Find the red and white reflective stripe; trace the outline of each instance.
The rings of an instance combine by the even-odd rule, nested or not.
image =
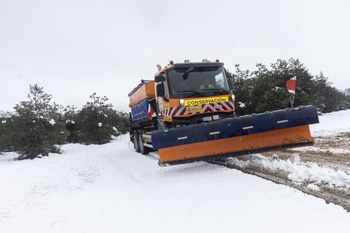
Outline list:
[[[232,102],[225,102],[221,103],[225,111],[226,110],[233,110],[234,108],[234,106]]]
[[[214,112],[218,110],[214,107],[216,105],[214,104],[205,104],[202,109],[201,113],[208,112]]]
[[[222,103],[208,104],[203,104],[202,107],[201,111],[195,112],[190,112],[186,113],[186,108],[185,106],[179,107],[174,107],[167,109],[163,111],[163,115],[166,117],[176,117],[180,116],[197,114],[206,113],[216,112],[234,110],[234,104],[231,102],[220,102]]]
[[[163,111],[163,115],[167,117],[177,116],[184,115],[184,114],[186,111],[186,107],[174,107],[167,109]]]
[[[184,115],[184,114],[186,111],[186,107],[181,107],[177,108],[177,112],[176,110],[175,113],[172,115],[170,116],[177,116]]]

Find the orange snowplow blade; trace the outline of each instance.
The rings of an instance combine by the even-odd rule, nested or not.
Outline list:
[[[237,117],[226,118],[216,121],[198,124],[194,124],[182,127],[174,128],[162,131],[160,130],[152,133],[152,144],[154,149],[158,150],[159,164],[174,164],[185,163],[194,161],[214,159],[218,157],[226,157],[260,152],[283,147],[296,147],[313,144],[314,140],[310,133],[309,125],[319,123],[317,111],[315,107],[311,106],[299,106],[301,107],[274,111]]]
[[[295,127],[279,129],[265,132],[222,139],[195,143],[176,146],[159,149],[159,165],[170,164],[177,164],[200,160],[204,160],[213,159],[221,157],[230,157],[230,156],[247,154],[285,147],[293,147],[313,144],[314,140],[310,133],[309,125],[304,125]]]

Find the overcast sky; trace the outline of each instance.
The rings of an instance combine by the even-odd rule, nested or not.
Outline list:
[[[200,1],[182,0],[167,1],[157,0],[30,0],[0,0],[0,110],[11,111],[19,101],[27,100],[30,85],[36,83],[52,96],[55,102],[64,105],[74,105],[80,108],[89,100],[89,95],[95,92],[100,96],[107,96],[117,110],[128,111],[128,93],[143,79],[152,79],[156,70],[156,64],[166,65],[170,59],[180,63],[186,59],[193,61],[200,61],[204,58],[211,60],[220,59],[230,71],[234,71],[234,64],[240,64],[242,69],[254,70],[257,63],[262,63],[268,66],[280,59],[299,58],[314,76],[322,71],[337,89],[350,88],[349,68],[350,42],[350,0],[314,0],[284,0],[204,0]]]

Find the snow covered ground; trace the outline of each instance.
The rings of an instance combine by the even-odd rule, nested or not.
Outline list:
[[[350,175],[346,171],[338,170],[323,166],[313,162],[301,162],[299,155],[295,153],[287,160],[280,159],[276,157],[269,158],[258,154],[251,155],[249,160],[243,161],[236,158],[229,158],[228,161],[233,164],[243,169],[247,167],[251,168],[258,167],[262,169],[271,173],[283,172],[288,174],[288,179],[298,184],[306,184],[310,189],[314,189],[319,190],[318,185],[325,185],[329,188],[340,189],[350,189]]]
[[[334,112],[320,116],[320,124],[316,124],[310,125],[310,126],[313,136],[317,137],[322,136],[331,136],[340,133],[350,133],[350,110],[346,110],[342,111]]]
[[[168,167],[158,167],[157,161],[133,152],[128,143],[128,137],[124,136],[108,144],[100,146],[67,145],[63,146],[64,154],[52,154],[48,157],[29,161],[12,161],[14,154],[0,155],[0,232],[10,233],[15,232],[94,232],[144,232],[270,232],[348,232],[350,228],[350,214],[340,207],[283,185],[279,185],[263,179],[234,170],[202,162]],[[350,132],[350,110],[320,116],[321,124],[311,126],[314,135],[330,135],[342,132]],[[314,178],[325,174],[322,169],[311,168]],[[349,177],[346,173],[341,181],[343,185],[349,185]],[[296,155],[290,162],[291,166],[301,163]]]

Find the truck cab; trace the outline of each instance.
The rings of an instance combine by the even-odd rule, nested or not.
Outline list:
[[[159,70],[155,75],[156,91],[156,100],[157,111],[163,123],[165,128],[170,127],[174,127],[216,120],[228,117],[233,115],[235,110],[234,103],[234,96],[232,93],[233,83],[231,78],[223,67],[224,64],[219,62],[205,62],[192,63],[188,62],[175,64],[172,62],[164,68]]]

